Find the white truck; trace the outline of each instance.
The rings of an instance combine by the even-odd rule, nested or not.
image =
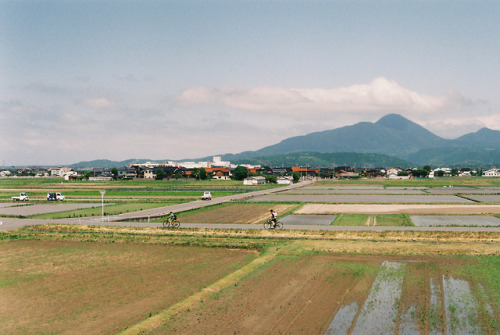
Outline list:
[[[211,200],[212,198],[211,192],[209,191],[205,191],[201,198],[201,200]]]
[[[50,201],[61,201],[65,200],[65,197],[63,193],[59,192],[54,192],[56,193],[48,193],[47,196],[47,200]]]
[[[29,197],[26,192],[20,192],[19,196],[14,196],[10,198],[14,201],[29,201]]]

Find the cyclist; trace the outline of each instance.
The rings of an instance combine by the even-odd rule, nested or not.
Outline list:
[[[171,211],[168,216],[167,219],[168,219],[170,223],[174,222],[177,218],[176,214]]]
[[[272,209],[270,209],[271,217],[270,221],[273,222],[273,228],[276,228],[277,220],[277,213]]]

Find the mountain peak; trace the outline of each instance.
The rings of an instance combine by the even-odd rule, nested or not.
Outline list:
[[[375,124],[388,128],[397,129],[399,130],[407,128],[409,125],[413,125],[415,124],[411,121],[398,114],[387,114],[376,122]]]

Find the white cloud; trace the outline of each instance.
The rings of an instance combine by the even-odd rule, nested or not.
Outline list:
[[[186,90],[178,97],[177,102],[182,106],[217,104],[238,109],[261,112],[284,112],[289,113],[298,112],[336,112],[355,111],[359,112],[404,111],[432,112],[443,108],[454,107],[468,103],[467,99],[457,93],[447,96],[432,96],[420,93],[404,88],[394,81],[379,77],[369,83],[329,89],[318,88],[314,89],[306,89],[271,87],[257,87],[248,89],[228,88],[213,88],[199,87]]]
[[[114,103],[112,102],[108,99],[103,97],[98,97],[100,98],[90,98],[82,101],[81,104],[84,106],[94,108],[108,108],[114,106]]]
[[[484,127],[496,130],[500,130],[500,114],[489,114],[491,115],[475,116],[459,116],[453,117],[453,115],[449,115],[444,119],[426,121],[422,121],[421,125],[438,135],[447,138],[456,138],[470,132],[474,132]]]

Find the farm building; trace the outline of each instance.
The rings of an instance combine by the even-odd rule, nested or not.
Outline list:
[[[265,184],[266,182],[266,181],[265,177],[259,176],[252,176],[254,177],[249,177],[244,179],[243,182],[244,185],[256,185]]]

